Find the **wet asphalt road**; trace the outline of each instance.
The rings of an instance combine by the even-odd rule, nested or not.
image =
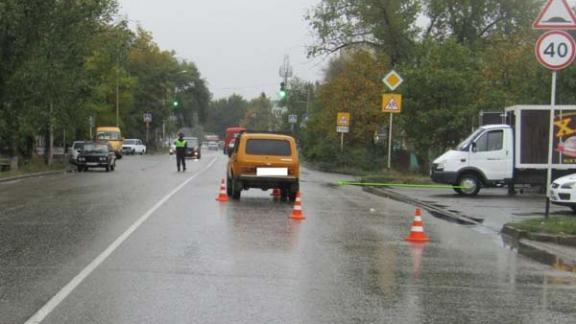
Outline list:
[[[49,308],[43,323],[466,323],[576,323],[576,275],[557,271],[519,256],[505,246],[498,235],[478,228],[445,222],[424,213],[425,228],[432,241],[424,246],[414,246],[405,242],[413,216],[413,207],[366,193],[359,188],[334,186],[339,176],[304,170],[302,175],[303,207],[306,218],[302,223],[289,220],[291,205],[271,200],[269,192],[255,191],[243,192],[242,200],[220,204],[215,201],[226,160],[222,154],[205,152],[202,161],[190,163],[187,173],[176,173],[173,159],[166,156],[127,157],[119,162],[117,171],[58,175],[0,184],[0,323],[24,323],[143,216],[150,217],[138,227],[63,298]],[[185,181],[178,192],[173,190]]]

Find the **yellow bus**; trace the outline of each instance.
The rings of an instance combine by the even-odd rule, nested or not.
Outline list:
[[[119,127],[105,126],[107,127],[96,127],[96,141],[106,141],[110,143],[114,152],[119,160],[122,156],[122,150],[123,142],[124,138],[122,137],[121,132]]]

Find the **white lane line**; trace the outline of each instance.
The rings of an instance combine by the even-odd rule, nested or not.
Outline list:
[[[217,159],[216,156],[206,167],[189,178],[160,200],[134,223],[87,266],[69,282],[41,308],[29,319],[24,324],[39,324],[69,295],[101,264],[126,240],[157,210],[173,196],[183,188],[190,182],[213,166]]]

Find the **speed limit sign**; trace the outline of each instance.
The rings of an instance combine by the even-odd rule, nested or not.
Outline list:
[[[570,65],[574,60],[576,56],[576,45],[574,40],[571,35],[563,31],[556,31],[550,31],[541,35],[536,44],[536,55],[539,62],[547,68],[555,71],[563,69]]]

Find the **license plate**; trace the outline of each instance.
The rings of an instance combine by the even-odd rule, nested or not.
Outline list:
[[[89,163],[85,163],[89,166],[97,166],[98,164],[99,163],[91,162],[87,162]]]
[[[257,168],[257,176],[287,176],[288,174],[288,169],[286,168]]]

